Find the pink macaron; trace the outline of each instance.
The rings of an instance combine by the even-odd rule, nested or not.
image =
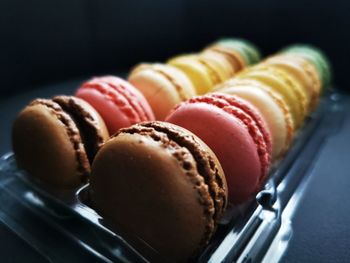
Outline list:
[[[226,176],[230,201],[234,203],[240,203],[249,199],[258,191],[268,175],[271,159],[271,137],[265,122],[263,118],[253,105],[246,101],[235,96],[219,93],[214,93],[206,95],[195,97],[176,106],[166,119],[166,121],[179,125],[191,131],[203,140],[214,152],[217,156],[222,166]]]
[[[150,106],[142,94],[128,82],[120,78],[112,76],[106,76],[102,77],[95,77],[82,84],[80,88],[76,91],[76,96],[83,99],[93,106],[101,116],[105,122],[110,134],[113,134],[121,128],[128,127],[138,122],[154,120],[155,118]]]

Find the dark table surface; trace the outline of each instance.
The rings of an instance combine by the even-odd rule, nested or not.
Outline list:
[[[328,138],[320,152],[312,170],[311,179],[299,206],[292,220],[293,235],[286,252],[281,262],[350,262],[350,254],[350,168],[350,96],[344,95],[342,99],[345,113],[342,124],[338,131]],[[1,134],[0,139],[0,155],[10,151],[11,147],[10,137],[11,125],[18,111],[32,99],[38,97],[49,97],[56,94],[72,94],[82,80],[75,80],[68,82],[51,85],[32,90],[0,101]],[[49,260],[35,250],[30,244],[13,233],[4,223],[0,221],[0,244],[1,262],[45,262]],[[72,253],[76,259],[87,261],[84,254]],[[70,248],[70,244],[58,239],[56,244]],[[49,234],[54,238],[54,231]],[[76,249],[73,245],[70,249]],[[67,262],[73,261],[67,258]]]

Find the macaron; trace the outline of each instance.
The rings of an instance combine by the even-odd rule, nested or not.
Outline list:
[[[39,181],[48,186],[62,189],[66,188],[68,189],[77,187],[88,181],[90,171],[90,167],[95,155],[103,143],[108,139],[109,135],[103,120],[95,110],[86,102],[78,98],[71,96],[57,96],[52,99],[37,99],[33,101],[20,112],[14,122],[12,132],[12,144],[18,166],[27,171],[28,175],[35,180]]]
[[[134,68],[129,75],[128,81],[137,88],[144,96],[150,105],[157,120],[163,120],[169,112],[175,105],[192,97],[195,96],[195,90],[192,83],[186,75],[180,70],[170,65],[156,63],[150,64],[142,63]]]
[[[246,67],[246,63],[241,54],[235,50],[230,48],[218,45],[213,45],[209,47],[205,49],[204,49],[202,53],[205,54],[215,53],[220,55],[224,57],[227,62],[231,65],[231,68],[233,72],[233,75],[242,70]]]
[[[221,82],[230,78],[234,75],[235,72],[233,67],[232,66],[232,65],[222,53],[207,51],[209,52],[205,52],[199,53],[199,57],[203,59],[206,63],[208,63],[214,67],[220,76]]]
[[[184,262],[192,258],[206,245],[213,234],[227,204],[227,190],[225,178],[220,164],[215,155],[197,136],[178,126],[163,122],[145,122],[122,129],[108,140],[98,153],[93,163],[91,179],[89,188],[90,198],[93,207],[102,216],[104,221],[112,230],[116,229],[127,236],[133,233],[156,251],[163,257],[175,262]]]
[[[202,56],[194,54],[189,54],[187,55],[183,55],[173,58],[168,61],[168,65],[169,64],[176,67],[184,72],[192,82],[196,90],[196,94],[203,94],[209,92],[215,85],[220,83],[225,80],[224,73],[222,72],[220,67],[218,67],[216,63],[213,63],[213,61]]]
[[[319,49],[310,45],[300,44],[296,44],[288,47],[282,50],[283,53],[293,54],[304,58],[312,63],[315,67],[319,74],[322,84],[322,88],[326,88],[330,85],[331,79],[331,67],[329,61],[324,53]]]
[[[76,92],[76,96],[83,99],[93,106],[103,119],[111,135],[121,128],[130,126],[136,123],[155,119],[154,115],[150,106],[144,96],[136,88],[126,81],[120,78],[112,76],[105,76],[103,77],[95,77],[82,84],[80,88]]]
[[[183,127],[191,131],[204,141],[213,151],[219,159],[225,173],[228,186],[229,196],[229,200],[234,203],[240,203],[246,201],[252,197],[258,190],[267,177],[270,165],[271,155],[271,138],[263,118],[256,108],[248,102],[235,96],[221,93],[212,93],[207,95],[195,97],[185,102],[179,104],[165,120]]]
[[[291,80],[290,76],[282,71],[275,68],[259,66],[260,67],[254,67],[247,70],[238,75],[239,78],[252,79],[256,80],[272,88],[276,92],[280,94],[287,104],[290,110],[291,115],[293,119],[293,123],[295,128],[299,128],[303,123],[304,118],[306,114],[307,108],[306,100],[303,95],[300,91],[300,87],[297,86],[295,81]]]
[[[214,43],[211,48],[216,46],[217,47],[221,47],[235,51],[239,53],[243,59],[245,63],[245,67],[246,66],[252,65],[257,63],[261,60],[261,56],[260,52],[256,46],[250,42],[246,40],[237,38],[223,38]]]
[[[231,79],[218,86],[215,92],[220,92],[235,95],[249,102],[260,112],[266,123],[271,136],[272,146],[272,161],[280,159],[289,147],[293,137],[293,123],[288,106],[280,95],[269,87],[257,81],[246,79]]]
[[[309,104],[307,91],[302,87],[300,83],[293,75],[286,71],[277,67],[269,66],[267,66],[261,63],[261,64],[256,65],[255,68],[261,68],[269,71],[284,82],[293,92],[297,98],[299,102],[300,107],[303,118],[308,115],[308,110]]]
[[[308,111],[312,111],[318,103],[321,87],[321,83],[317,72],[313,66],[312,66],[306,61],[300,57],[288,54],[280,54],[272,56],[264,61],[263,63],[273,67],[276,67],[284,71],[292,76],[299,82],[305,93],[308,105]]]

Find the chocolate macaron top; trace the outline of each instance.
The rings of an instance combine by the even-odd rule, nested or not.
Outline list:
[[[184,169],[188,171],[187,175],[193,177],[195,181],[202,180],[197,178],[203,178],[204,180],[203,184],[208,186],[210,196],[214,203],[214,213],[213,217],[216,223],[221,218],[227,203],[227,187],[223,171],[219,162],[214,154],[208,146],[196,136],[180,127],[166,122],[145,122],[129,128],[121,129],[119,133],[116,136],[120,133],[125,133],[134,134],[132,133],[145,134],[151,137],[155,140],[159,140],[166,145],[173,144],[176,149],[174,155],[183,165]],[[191,162],[186,161],[186,157],[182,156],[182,148],[186,148],[192,155],[196,163],[195,162],[196,167],[193,167]]]
[[[90,167],[93,157],[97,150],[108,137],[108,132],[103,122],[95,110],[88,104],[82,100],[71,96],[58,96],[51,99],[35,99],[19,113],[14,123],[12,131],[12,143],[18,165],[28,172],[29,176],[46,184],[52,187],[67,188],[77,187],[83,183],[87,182],[90,171]]]
[[[92,205],[101,215],[110,227],[123,233],[133,233],[165,257],[171,258],[175,261],[184,261],[194,256],[209,241],[226,206],[227,200],[227,190],[225,178],[221,167],[217,159],[210,149],[197,137],[188,131],[175,125],[163,122],[146,122],[122,129],[106,142],[97,155],[93,163],[90,184],[90,197]]]

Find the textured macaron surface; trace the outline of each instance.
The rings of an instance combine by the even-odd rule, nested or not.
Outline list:
[[[97,150],[108,137],[108,133],[103,123],[95,110],[89,105],[83,101],[77,98],[64,96],[57,96],[53,100],[45,99],[37,99],[30,103],[17,117],[13,125],[12,136],[13,149],[15,153],[17,162],[19,166],[27,171],[30,176],[51,186],[62,188],[67,188],[76,187],[87,181],[90,170],[90,164]]]
[[[209,94],[203,96],[195,97],[177,106],[166,120],[170,122],[186,128],[194,133],[204,141],[214,152],[218,157],[224,170],[228,184],[229,194],[231,201],[236,202],[240,202],[244,201],[256,191],[260,183],[265,177],[269,168],[270,163],[271,145],[271,139],[267,129],[263,120],[252,105],[233,96],[222,94]]]
[[[227,196],[225,178],[219,163],[216,158],[200,140],[182,128],[169,124],[158,122],[152,122],[135,125],[121,130],[105,144],[95,159],[92,169],[92,177],[90,187],[90,197],[95,208],[113,228],[117,228],[129,234],[135,233],[163,256],[171,258],[175,261],[184,261],[190,258],[207,243],[213,232],[217,223],[225,208]]]
[[[55,96],[52,100],[58,104],[74,121],[79,130],[82,141],[88,157],[90,163],[92,163],[94,157],[104,142],[108,139],[109,135],[106,127],[104,122],[100,116],[89,104],[82,100],[72,96]]]
[[[129,83],[117,77],[110,76],[94,78],[82,84],[82,86],[77,91],[75,95],[85,100],[97,110],[104,120],[111,135],[112,134],[121,128],[126,127],[139,122],[150,120],[154,120],[154,115],[148,103],[142,94],[134,87]]]

